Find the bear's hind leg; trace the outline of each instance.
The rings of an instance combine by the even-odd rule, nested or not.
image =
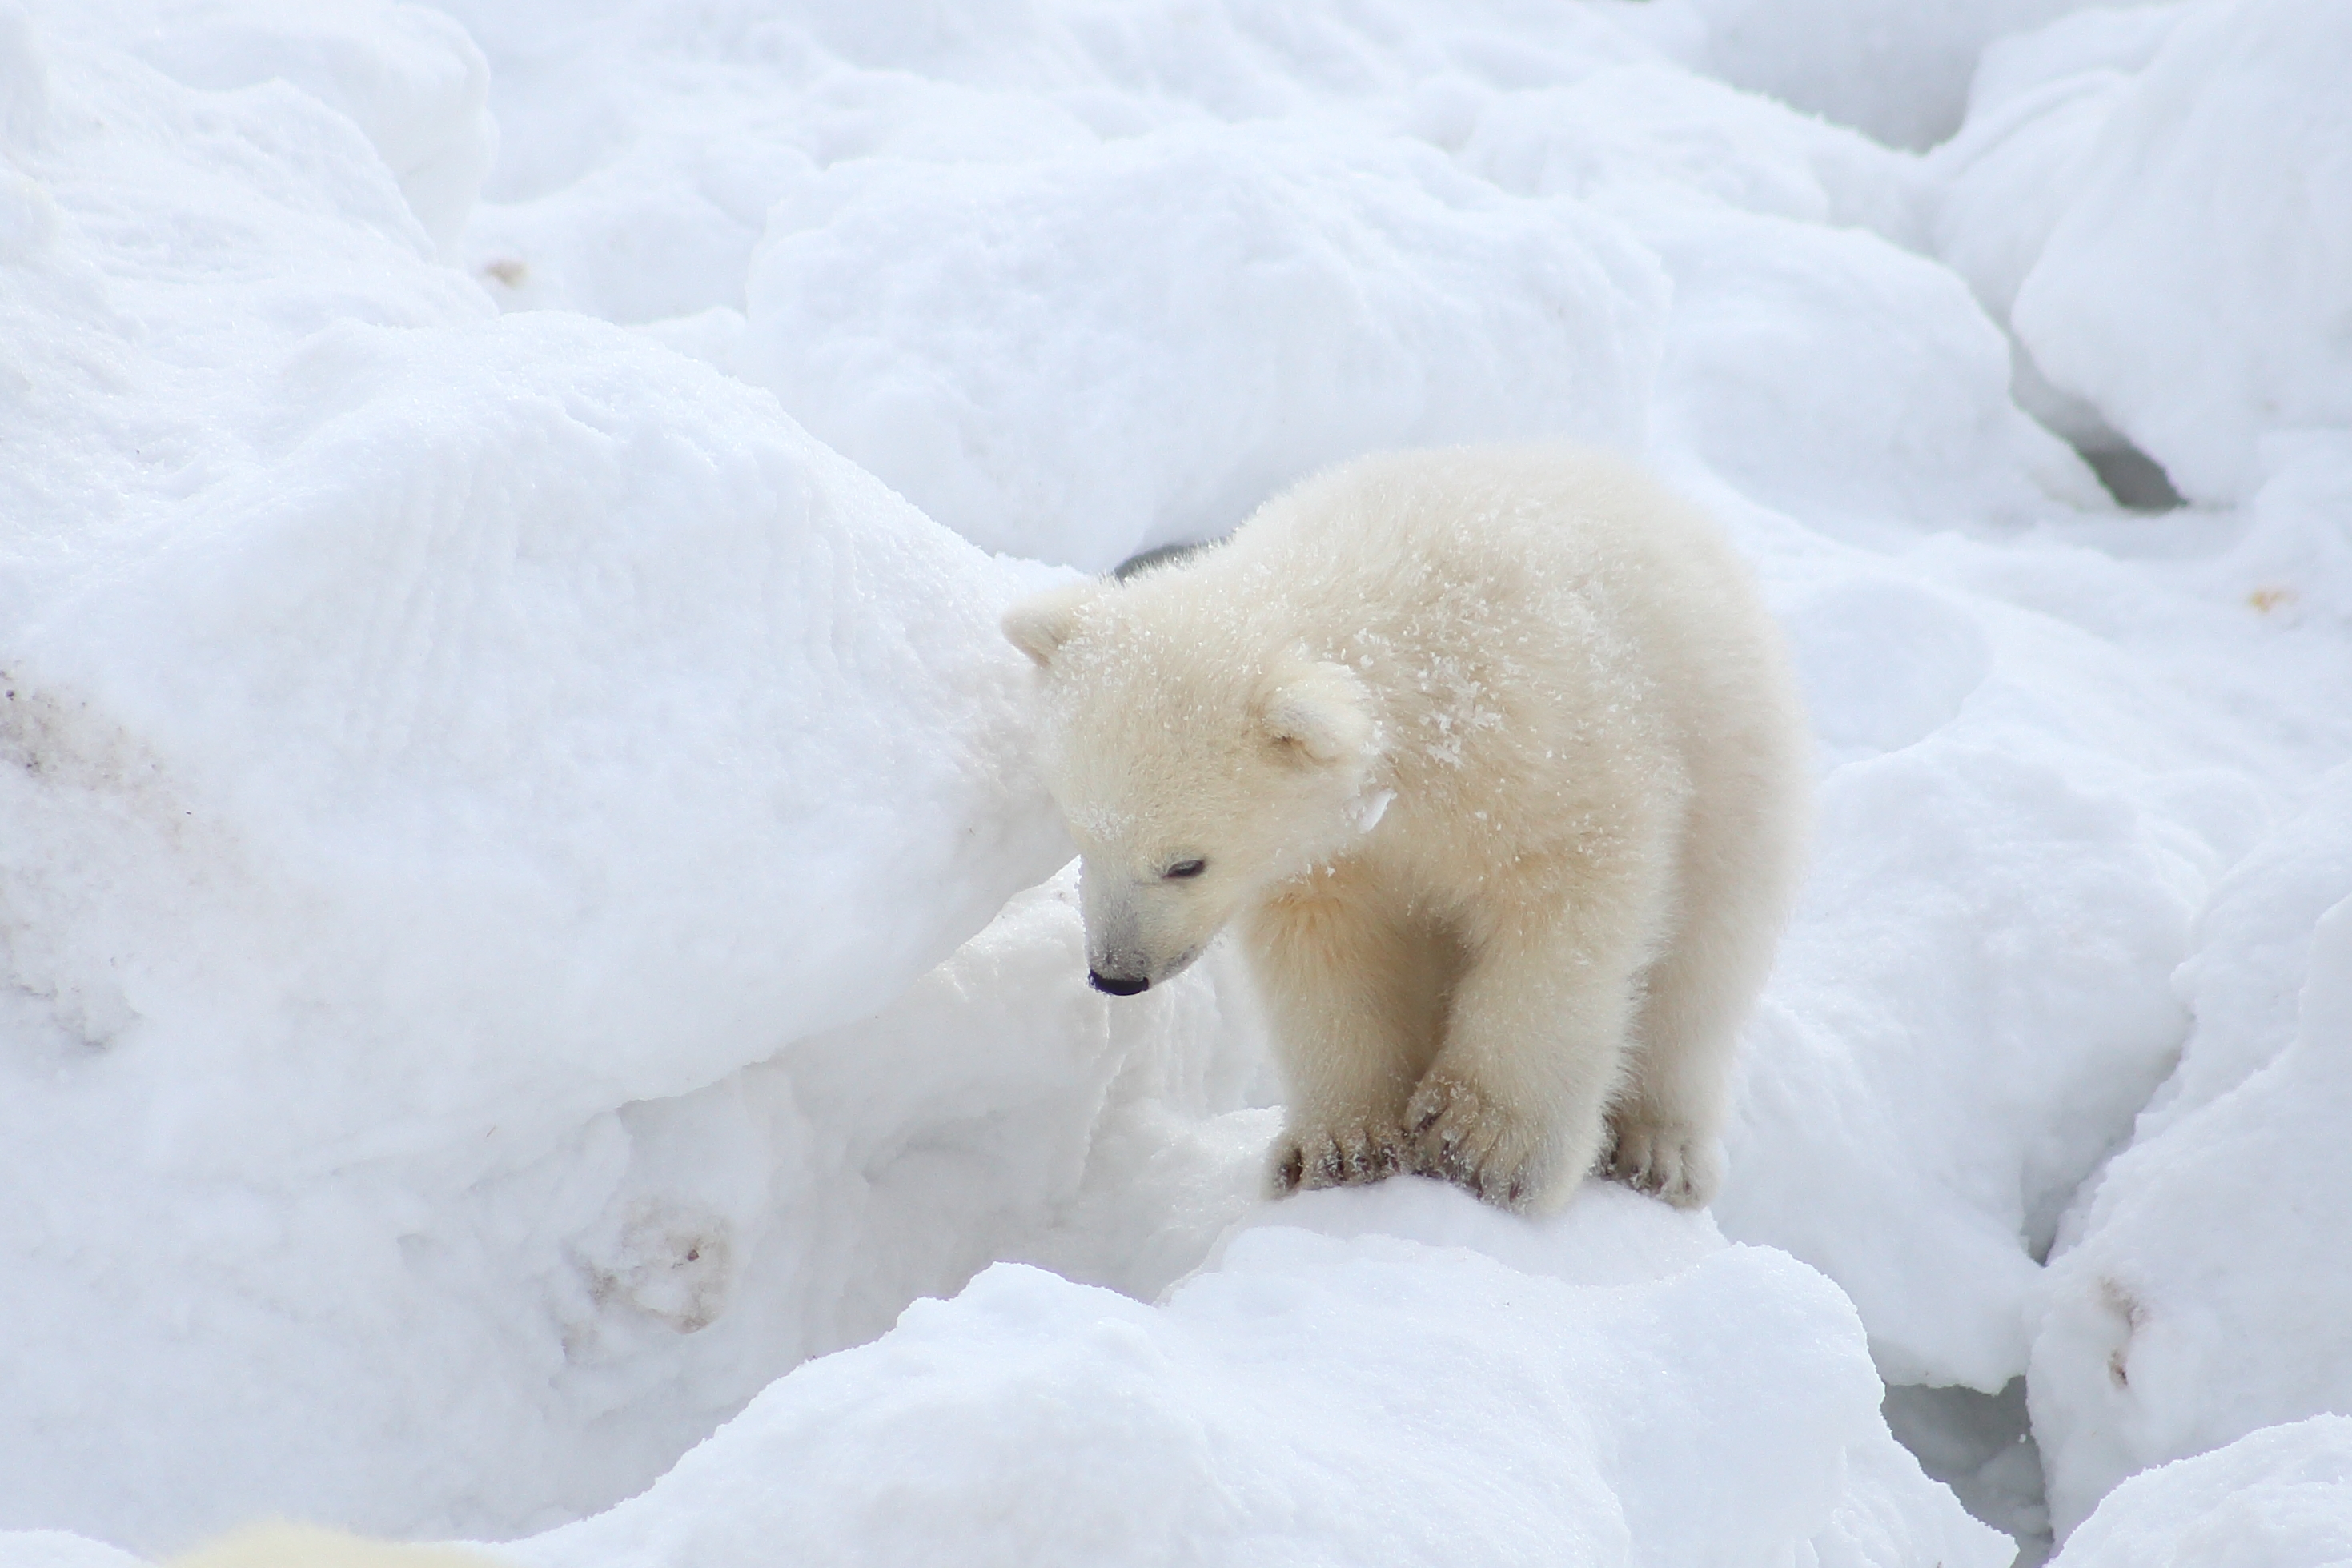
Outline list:
[[[1624,1087],[1609,1113],[1608,1174],[1614,1179],[1682,1207],[1700,1207],[1711,1200],[1721,1182],[1720,1134],[1726,1113],[1738,1029],[1750,994],[1745,987],[1727,986],[1706,967],[1705,956],[1685,946],[1663,959],[1651,977],[1651,996],[1644,1005]]]
[[[1769,972],[1781,910],[1773,905],[1749,910],[1727,896],[1688,923],[1650,973],[1622,1093],[1610,1112],[1611,1141],[1607,1167],[1612,1177],[1682,1207],[1701,1207],[1713,1198],[1722,1179],[1721,1132],[1726,1120],[1738,1033]]]
[[[1780,936],[1801,878],[1810,764],[1800,720],[1790,716],[1743,739],[1735,767],[1718,762],[1706,776],[1714,782],[1692,810],[1681,854],[1680,917],[1649,972],[1630,1048],[1626,1083],[1611,1113],[1610,1176],[1682,1207],[1698,1207],[1711,1201],[1722,1179],[1721,1143],[1739,1032],[1769,974]]]
[[[1275,1049],[1289,1096],[1285,1127],[1274,1148],[1268,1182],[1274,1193],[1378,1181],[1402,1169],[1402,1116],[1406,1101],[1436,1049],[1454,946],[1402,917],[1363,882],[1344,870],[1269,903],[1252,917],[1249,935],[1253,970],[1270,1015]]]

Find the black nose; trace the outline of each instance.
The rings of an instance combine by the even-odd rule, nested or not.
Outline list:
[[[1108,977],[1097,971],[1089,969],[1089,981],[1096,989],[1115,996],[1131,996],[1146,990],[1150,983],[1147,977]]]

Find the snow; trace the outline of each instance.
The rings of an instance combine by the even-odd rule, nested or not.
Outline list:
[[[838,164],[779,200],[745,278],[748,325],[735,363],[839,450],[900,487],[930,515],[985,547],[1106,570],[1142,549],[1225,533],[1272,488],[1357,451],[1559,431],[1617,444],[1639,444],[1667,293],[1655,262],[1606,218],[1512,203],[1425,145],[1377,143],[1370,155],[1329,134],[1184,126],[1010,163],[953,164],[879,155]]]
[[[1690,0],[1705,28],[1704,63],[1723,80],[1853,127],[1895,147],[1927,148],[1948,137],[1960,122],[1978,60],[2007,37],[2083,8],[2081,0]]]
[[[36,0],[0,23],[0,1563],[96,1568],[280,1511],[388,1536],[480,1538],[517,1563],[812,1561],[1491,1560],[1999,1564],[2013,1551],[1953,1499],[2062,1562],[2325,1563],[2344,1555],[2352,1309],[2341,1129],[2352,1109],[2352,385],[2343,9],[2321,0],[2197,0],[2136,7],[1874,0],[1393,0],[403,5],[367,0]],[[1280,1092],[1234,953],[1131,1001],[1089,991],[1066,843],[1027,768],[1028,670],[994,622],[1025,591],[1230,527],[1271,489],[1364,449],[1556,433],[1635,448],[1726,522],[1789,631],[1821,741],[1815,873],[1746,1046],[1725,1191],[1710,1219],[1595,1186],[1553,1220],[1510,1219],[1421,1183],[1259,1203]],[[2110,476],[2151,458],[2193,507],[2119,510],[2078,451]]]
[[[583,1508],[647,1478],[646,1458],[600,1459],[595,1369],[563,1377],[564,1314],[645,1250],[728,1232],[726,1211],[674,1203],[635,1215],[622,1108],[698,1091],[899,992],[1065,852],[1023,759],[1022,661],[995,632],[998,604],[1038,573],[990,560],[800,431],[764,395],[604,323],[551,314],[499,319],[474,285],[436,266],[387,168],[351,123],[280,81],[199,94],[127,57],[59,44],[50,60],[34,204],[48,231],[13,265],[7,305],[12,428],[39,462],[9,466],[5,695],[6,1151],[15,1419],[57,1437],[9,1454],[13,1507],[150,1540],[251,1511],[280,1449],[310,1505],[392,1527],[420,1516],[496,1522]],[[446,1425],[468,1436],[384,1457],[365,1435]],[[433,1355],[435,1378],[374,1365],[384,1333]],[[500,1477],[495,1506],[464,1501],[482,1469]]]
[[[117,13],[97,7],[54,18],[71,26],[74,21],[187,86],[225,91],[278,79],[292,84],[341,114],[363,133],[397,182],[407,207],[439,247],[447,247],[460,235],[495,155],[497,130],[488,111],[488,64],[466,31],[445,14],[414,4],[351,4],[325,8],[289,0],[259,0],[230,9],[174,4]]]
[[[2295,453],[2295,433],[2341,429],[2352,417],[2352,347],[2343,329],[2352,301],[2352,125],[2336,67],[2352,48],[2352,14],[2327,0],[2245,0],[2119,16],[2091,12],[2007,46],[1981,80],[1962,140],[1980,144],[1957,187],[1949,246],[1993,308],[2005,309],[2036,370],[2158,461],[2184,496],[2218,506],[2244,502]]]
[[[2333,851],[2331,906],[2309,930],[2298,1034],[2257,1069],[2224,1089],[2265,1041],[2260,1008],[2236,1009],[2221,987],[2200,987],[2200,1026],[2182,1066],[2180,1096],[2149,1113],[2137,1141],[2109,1167],[2084,1219],[2082,1239],[2051,1269],[2049,1308],[2032,1351],[2035,1417],[2048,1461],[2053,1519],[2063,1530],[2081,1518],[2118,1481],[2139,1469],[2221,1446],[2257,1429],[2352,1405],[2352,1323],[2342,1312],[2352,1277],[2338,1250],[2313,1246],[2352,1172],[2340,1134],[2352,1090],[2352,875],[2340,852],[2352,820],[2341,769],[2323,821],[2290,830],[2294,838],[2321,837]],[[2248,914],[2231,899],[2213,907],[2214,944],[2190,985],[2237,956],[2242,975],[2294,962],[2260,938],[2297,924],[2284,910]],[[2316,880],[2299,863],[2270,886],[2301,892]]]
[[[1326,1194],[1261,1216],[1229,1240],[1217,1262],[1154,1307],[1029,1268],[998,1264],[950,1302],[919,1302],[877,1343],[807,1365],[779,1382],[640,1498],[511,1551],[515,1561],[548,1565],[761,1563],[785,1535],[806,1562],[928,1563],[951,1539],[958,1562],[1013,1564],[1262,1560],[1403,1564],[1461,1554],[1475,1560],[1664,1563],[1774,1560],[1808,1542],[1828,1562],[2005,1563],[2009,1546],[1928,1484],[1885,1430],[1858,1322],[1832,1286],[1781,1253],[1723,1246],[1706,1223],[1606,1189],[1540,1234],[1479,1210],[1468,1197],[1408,1180],[1369,1193]],[[1726,1483],[1695,1497],[1681,1480],[1695,1472]],[[1444,1403],[1418,1396],[1434,1379],[1453,1391]]]
[[[2208,1454],[2151,1470],[2120,1484],[2053,1561],[2053,1568],[2327,1568],[2352,1557],[2352,1419],[2331,1414],[2263,1429]]]

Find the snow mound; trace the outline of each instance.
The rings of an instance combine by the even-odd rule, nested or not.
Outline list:
[[[1703,59],[1708,70],[1739,88],[1770,95],[1802,110],[1857,129],[1892,146],[1922,149],[1946,139],[1960,123],[1973,69],[1989,43],[2083,7],[2088,0],[1689,0],[1706,28]]]
[[[11,1420],[60,1436],[10,1453],[5,1507],[40,1522],[99,1521],[144,1545],[302,1500],[379,1531],[437,1518],[494,1474],[486,1528],[601,1503],[667,1460],[693,1432],[600,1445],[593,1419],[628,1382],[585,1352],[607,1315],[668,1321],[671,1340],[706,1322],[738,1253],[724,1205],[631,1205],[628,1103],[688,1094],[887,1002],[1067,853],[1023,758],[1028,667],[995,628],[1000,606],[1042,572],[987,559],[793,424],[768,396],[604,323],[553,314],[500,319],[464,277],[436,267],[389,166],[350,120],[285,82],[195,91],[106,47],[4,30],[7,76],[41,83],[10,173],[16,253],[0,304],[0,392],[19,458],[0,467],[0,1077],[7,1272]],[[466,1433],[386,1457],[383,1432]]]
[[[2145,1141],[2216,1101],[2278,1058],[2295,1039],[2300,996],[2310,975],[2317,925],[2329,908],[2352,893],[2352,764],[2325,777],[2296,815],[2258,843],[2217,883],[2194,923],[2193,952],[2174,975],[2174,985],[2197,1021],[2178,1067],[2141,1115],[2137,1133]]]
[[[1088,987],[1072,873],[1015,897],[992,925],[876,1017],[784,1043],[774,1054],[695,1092],[628,1103],[585,1156],[602,1178],[548,1269],[556,1271],[567,1391],[631,1412],[630,1462],[662,1465],[707,1425],[803,1360],[873,1338],[917,1296],[951,1294],[995,1259],[1017,1256],[1149,1299],[1199,1262],[1223,1227],[1255,1199],[1275,1113],[1257,1109],[1267,1087],[1256,1017],[1226,955],[1132,1005],[1114,1004]],[[548,1329],[521,1313],[516,1332],[544,1335]]]
[[[1083,4],[998,5],[950,13],[930,5],[831,0],[777,10],[621,6],[584,16],[577,6],[457,0],[449,6],[498,60],[501,156],[489,197],[468,237],[467,255],[507,303],[555,304],[634,323],[742,307],[745,269],[772,205],[808,174],[876,156],[964,167],[1069,153],[1160,130],[1316,118],[1353,139],[1400,133],[1445,147],[1496,90],[1568,80],[1600,66],[1659,60],[1689,28],[1644,0],[1605,0],[1533,14],[1508,0],[1485,0],[1407,17],[1328,0],[1278,7],[1185,0],[1104,7]]]
[[[1620,445],[1640,444],[1666,295],[1654,262],[1613,225],[1570,204],[1517,204],[1458,172],[1437,152],[1400,141],[1368,152],[1328,137],[1264,127],[1173,131],[1010,165],[870,159],[836,166],[779,203],[747,281],[749,329],[737,363],[826,439],[965,536],[989,547],[1104,570],[1141,548],[1226,533],[1267,493],[1349,455],[1386,447],[1562,433]]]
[[[1542,1228],[1488,1213],[1462,1195],[1404,1179],[1370,1191],[1322,1195],[1270,1207],[1157,1308],[1019,1266],[998,1265],[949,1302],[917,1302],[880,1341],[807,1365],[772,1386],[647,1492],[597,1517],[503,1550],[540,1566],[764,1563],[781,1538],[811,1563],[1023,1564],[1171,1562],[1403,1564],[1450,1559],[1644,1564],[1790,1559],[1840,1564],[2003,1564],[2012,1549],[1923,1478],[1885,1431],[1858,1322],[1834,1288],[1779,1253],[1720,1245],[1706,1222],[1601,1186]]]
[[[2342,90],[2342,62],[2352,56],[2352,13],[2332,0],[2239,0],[2189,7],[2128,86],[2085,94],[2059,82],[2041,98],[2064,127],[2037,138],[2050,152],[1981,167],[1978,201],[2015,201],[2030,213],[2049,200],[2032,188],[2062,165],[2063,205],[2016,289],[2012,323],[2042,374],[2095,406],[2106,422],[2157,460],[2185,496],[2215,505],[2245,501],[2279,464],[2273,440],[2296,431],[2352,425],[2352,344],[2343,328],[2352,311],[2352,102]],[[2064,31],[2044,47],[2071,52],[2080,35]],[[2086,141],[2071,159],[2058,150]]]
[[[2011,402],[2008,349],[2000,330],[1949,272],[1905,248],[1923,246],[1929,188],[1918,161],[1721,84],[1651,64],[1601,69],[1569,87],[1499,95],[1486,106],[1458,155],[1465,167],[1520,195],[1581,202],[1619,221],[1654,255],[1673,286],[1657,399],[1659,444],[1692,453],[1748,496],[1852,537],[1883,540],[1929,526],[1975,527],[2021,522],[2046,510],[2053,495],[2083,505],[2104,499],[2087,471]]]
[[[2062,1532],[2084,1518],[2111,1487],[2137,1470],[2219,1447],[2257,1428],[2328,1410],[2352,1410],[2352,1265],[2321,1239],[2343,1234],[2352,1165],[2341,1131],[2352,1114],[2352,770],[2341,770],[2313,811],[2225,884],[2206,922],[2211,946],[2185,971],[2200,1023],[2173,1101],[2147,1117],[2140,1137],[2109,1166],[2080,1226],[2081,1241],[2052,1262],[2047,1312],[2033,1346],[2029,1388],[2049,1472],[2053,1521]],[[2238,983],[2267,975],[2291,987],[2302,967],[2300,1019],[2292,1044],[2276,1048],[2277,1012],[2259,987]],[[2329,905],[2300,941],[2294,915],[2325,898]]]
[[[2000,39],[1987,47],[1969,89],[1968,119],[1957,135],[1927,160],[1939,195],[1933,225],[1933,252],[1965,277],[1995,319],[2007,326],[2020,289],[2081,187],[2086,159],[2113,110],[2180,18],[2181,5],[2154,5],[2130,9],[2095,8],[2076,13],[2037,31]],[[2119,446],[2124,440],[2088,402],[2051,385],[2022,345],[2013,345],[2016,392],[2025,407],[2069,438],[2094,448]]]
[[[437,9],[382,0],[341,0],[328,6],[303,0],[241,0],[236,6],[164,5],[99,0],[69,6],[36,5],[46,24],[68,37],[119,46],[186,86],[223,91],[280,79],[317,98],[362,130],[398,183],[406,204],[436,246],[447,253],[462,231],[492,162],[498,139],[488,108],[489,66],[465,30]]]
[[[349,1085],[352,1099],[252,1136],[299,1144],[344,1140],[394,1103],[467,1121],[520,1095],[558,1124],[624,1099],[692,1088],[795,1035],[847,1020],[906,983],[1055,857],[1055,831],[1019,780],[1019,661],[1000,649],[992,615],[1014,581],[782,421],[757,394],[600,326],[551,315],[447,332],[331,329],[268,369],[283,389],[268,460],[183,501],[150,550],[25,618],[5,666],[17,921],[16,975],[87,1048],[145,1044],[184,1071],[269,1061],[296,1039],[332,1036],[352,1053],[305,1066]],[[39,897],[40,871],[58,855],[114,869],[102,904]]]
[[[2053,499],[2095,506],[2105,500],[2078,458],[2011,402],[2007,352],[2000,332],[1951,274],[1872,234],[1754,214],[1659,215],[1635,226],[1671,276],[1675,292],[1657,400],[1661,442],[1690,451],[1753,500],[1785,510],[1823,534],[1886,546],[1931,528],[1989,529],[2022,525],[2050,510]]]
[[[1856,1300],[1889,1380],[1967,1385],[1991,1394],[2024,1371],[2042,1260],[2078,1186],[2130,1132],[2134,1116],[2171,1068],[2189,1022],[2171,983],[2210,876],[2245,844],[2243,787],[2214,777],[2211,739],[2178,726],[2110,642],[1964,589],[1965,574],[1879,563],[1841,571],[1818,567],[1780,604],[1827,755],[1814,869],[1750,1039],[1730,1146],[1734,1176],[1716,1206],[1728,1235],[1785,1247],[1836,1279]],[[2103,733],[2094,740],[2054,722],[2042,694],[2060,679],[2080,694],[2102,690]]]
[[[2325,1415],[2254,1432],[2210,1454],[2178,1461],[2126,1480],[2111,1492],[2051,1563],[2053,1568],[2331,1568],[2352,1559],[2352,1417]]]
[[[1529,195],[1573,195],[1637,211],[1655,204],[1725,204],[1745,211],[1812,224],[1868,227],[1900,241],[1916,235],[1925,196],[1917,161],[1859,135],[1706,78],[1654,62],[1601,68],[1571,83],[1498,94],[1485,100],[1457,154],[1465,165],[1504,189]]]

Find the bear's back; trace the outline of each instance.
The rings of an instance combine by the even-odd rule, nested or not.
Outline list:
[[[1349,663],[1378,692],[1401,771],[1420,774],[1441,808],[1486,809],[1457,795],[1471,775],[1496,778],[1628,769],[1670,798],[1687,778],[1704,789],[1803,768],[1786,737],[1803,734],[1787,659],[1746,568],[1713,521],[1633,467],[1607,455],[1565,444],[1458,448],[1370,455],[1318,475],[1266,505],[1221,549],[1180,570],[1202,573],[1192,591],[1207,601],[1268,606],[1315,656]]]

